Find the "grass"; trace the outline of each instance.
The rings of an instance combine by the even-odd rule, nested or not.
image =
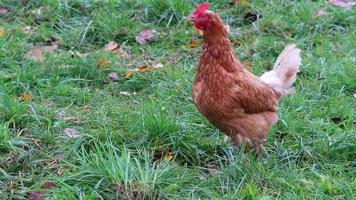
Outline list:
[[[274,60],[286,44],[293,42],[303,49],[303,60],[302,71],[296,83],[297,93],[284,99],[280,105],[280,121],[270,132],[266,146],[269,156],[262,158],[235,148],[232,144],[223,141],[223,136],[196,111],[191,98],[191,87],[201,48],[183,48],[192,38],[200,43],[202,39],[184,19],[200,2],[170,0],[104,1],[64,1],[60,0],[20,1],[3,0],[0,5],[9,8],[9,13],[0,16],[0,27],[5,31],[0,40],[0,199],[25,199],[33,192],[41,192],[51,199],[327,199],[354,199],[356,184],[355,164],[356,155],[355,100],[353,96],[356,92],[355,48],[356,44],[355,9],[342,9],[331,5],[324,1],[253,1],[244,6],[231,5],[226,1],[210,1],[212,10],[216,11],[232,29],[230,36],[232,40],[241,42],[233,47],[239,59],[247,63],[253,63],[252,71],[259,75],[273,66]],[[53,52],[46,53],[43,61],[34,61],[25,57],[32,45],[42,45],[57,39],[60,48]],[[154,29],[159,33],[157,40],[146,45],[135,43],[137,33],[146,29]],[[116,41],[129,54],[129,58],[116,58],[115,53],[100,50],[110,41]],[[125,71],[144,65],[154,65],[158,63],[165,65],[162,69],[136,73],[125,79]],[[71,138],[64,134],[65,128],[72,128],[80,132],[80,138]],[[260,16],[257,21],[243,19],[248,11],[256,11]],[[111,72],[117,72],[120,76],[119,81],[113,81],[107,76]],[[101,58],[111,62],[104,68],[98,68],[97,64]],[[318,18],[313,14],[323,7],[328,14]],[[34,26],[33,33],[23,33],[24,26]],[[43,185],[52,180],[56,186],[46,189]],[[75,51],[91,54],[82,58],[75,55]],[[18,100],[25,94],[32,94],[32,98]],[[129,96],[121,95],[123,91],[137,94]]]

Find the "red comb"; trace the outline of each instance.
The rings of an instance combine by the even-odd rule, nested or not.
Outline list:
[[[206,1],[205,3],[200,4],[193,14],[193,16],[199,15],[201,13],[208,9],[209,5]]]

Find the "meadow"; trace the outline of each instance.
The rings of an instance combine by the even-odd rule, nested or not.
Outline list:
[[[0,5],[0,199],[84,199],[260,199],[318,199],[349,200],[355,198],[356,178],[356,12],[355,8],[342,8],[321,0],[286,1],[279,0],[233,3],[227,0],[210,0],[210,10],[218,13],[231,30],[229,34],[237,57],[249,70],[258,75],[272,68],[277,56],[288,43],[296,43],[302,50],[302,67],[295,85],[297,92],[281,101],[279,112],[280,122],[270,130],[266,144],[267,156],[257,156],[247,149],[238,149],[223,139],[223,135],[196,110],[191,97],[192,85],[203,39],[185,18],[203,1],[157,0],[109,0],[105,1],[83,0],[68,1],[64,0],[1,0]],[[150,34],[145,44],[138,43],[136,36],[147,29]]]

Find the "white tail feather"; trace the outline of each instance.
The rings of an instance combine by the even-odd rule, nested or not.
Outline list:
[[[278,93],[283,96],[288,94],[293,93],[294,89],[289,87],[295,82],[297,73],[299,72],[299,67],[301,64],[301,59],[300,55],[301,49],[297,48],[295,44],[290,44],[284,49],[278,57],[272,70],[267,72],[263,74],[260,78]]]

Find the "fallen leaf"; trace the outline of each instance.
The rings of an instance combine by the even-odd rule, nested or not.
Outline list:
[[[135,92],[129,93],[131,92],[125,91],[120,91],[119,94],[126,96],[130,96],[138,94]]]
[[[123,50],[120,49],[119,51],[121,51],[117,53],[116,56],[118,58],[125,58],[129,57],[128,53]]]
[[[30,93],[25,93],[19,97],[19,100],[22,101],[28,101],[33,99],[33,95]]]
[[[137,71],[142,72],[148,72],[152,70],[152,67],[145,65],[141,65],[143,66],[138,66],[136,69]]]
[[[115,41],[111,41],[107,44],[106,45],[103,50],[106,51],[110,52],[113,51],[114,51],[118,49],[118,45]]]
[[[190,39],[190,44],[189,42],[188,48],[195,48],[199,46],[199,42],[198,41],[194,39]]]
[[[168,153],[165,157],[166,160],[169,161],[173,160],[174,157],[172,153]]]
[[[100,59],[99,61],[98,59],[97,66],[101,68],[105,68],[109,63],[109,61],[105,59]]]
[[[220,166],[216,164],[208,164],[209,170],[213,169],[214,170],[219,170]]]
[[[72,128],[67,128],[65,129],[64,130],[64,134],[69,137],[72,138],[76,138],[80,137],[80,135],[79,131],[76,130]]]
[[[27,53],[25,57],[28,59],[34,60],[37,61],[42,61],[44,59],[44,55],[42,50],[40,48],[36,47],[32,48],[31,48]]]
[[[1,27],[0,28],[0,37],[3,37],[5,34],[5,29]]]
[[[48,189],[56,187],[56,186],[55,182],[51,181],[46,181],[42,186],[41,188],[44,189]]]
[[[153,30],[149,30],[151,29],[147,30],[146,30],[139,33],[135,38],[136,42],[138,42],[140,44],[146,44],[147,42],[152,40],[154,35],[153,34]]]
[[[153,65],[154,70],[155,69],[159,69],[164,67],[165,66],[161,63],[160,63]]]
[[[31,59],[37,61],[42,61],[44,58],[44,52],[52,52],[56,50],[59,46],[57,42],[58,41],[53,41],[55,42],[51,42],[51,45],[47,45],[43,46],[33,47],[29,50],[25,56],[27,59]]]
[[[315,13],[316,18],[317,17],[321,17],[327,14],[327,11],[325,9],[321,9]]]
[[[28,193],[28,195],[27,200],[45,200],[45,196],[43,192],[32,192]]]
[[[0,15],[2,14],[6,14],[10,11],[5,7],[0,7]]]
[[[125,78],[128,78],[132,76],[133,72],[133,70],[127,70],[125,73]]]
[[[333,124],[338,124],[342,123],[343,119],[340,117],[334,117],[330,118],[330,119]]]
[[[112,72],[108,74],[108,77],[115,81],[118,81],[119,80],[119,76],[117,72]]]
[[[221,174],[220,170],[220,166],[215,164],[209,164],[208,167],[208,169],[207,169],[209,173],[213,176],[215,176]]]
[[[328,1],[331,5],[332,4],[339,7],[346,8],[352,8],[355,4],[356,3],[351,0],[330,0]]]

